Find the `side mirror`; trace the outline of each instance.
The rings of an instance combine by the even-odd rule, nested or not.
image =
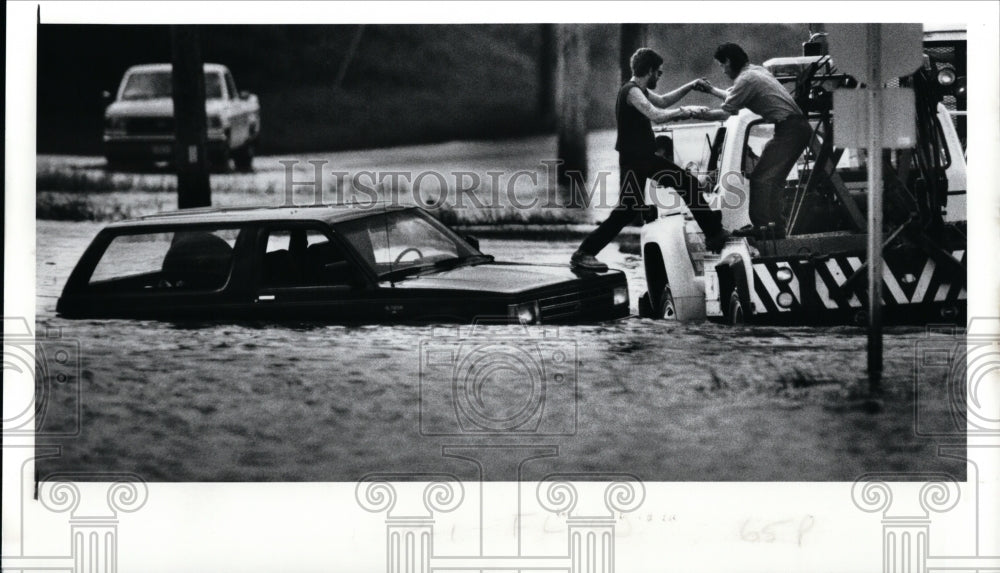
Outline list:
[[[472,246],[476,249],[479,250],[480,247],[479,240],[475,237],[471,235],[465,235],[463,238]]]
[[[239,98],[242,100],[246,100],[250,99],[251,95],[251,93],[247,91],[240,91],[239,94]]]
[[[103,100],[105,103],[109,103],[112,99],[112,95],[109,91],[105,90],[104,89],[101,93],[102,102]]]

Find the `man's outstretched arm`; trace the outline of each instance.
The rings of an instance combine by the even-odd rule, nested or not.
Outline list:
[[[698,84],[698,80],[693,80],[666,94],[657,94],[653,92],[649,92],[649,101],[655,106],[661,108],[666,108],[676,103],[688,94]]]
[[[733,115],[721,108],[717,109],[713,109],[702,111],[694,115],[695,118],[703,120],[716,121],[724,121]]]
[[[714,86],[711,86],[709,91],[705,92],[725,101],[729,94],[729,90],[724,90]]]

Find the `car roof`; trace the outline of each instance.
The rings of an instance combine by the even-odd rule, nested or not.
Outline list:
[[[319,221],[331,224],[386,212],[398,211],[412,207],[400,205],[386,205],[368,201],[363,202],[328,205],[281,207],[214,207],[176,210],[113,223],[107,226],[110,229],[170,225],[216,224],[281,221]]]
[[[131,66],[126,73],[147,72],[168,72],[172,70],[172,63],[153,63],[151,64],[143,64]],[[227,67],[221,64],[213,63],[204,63],[204,70],[207,72],[222,72],[227,70]]]

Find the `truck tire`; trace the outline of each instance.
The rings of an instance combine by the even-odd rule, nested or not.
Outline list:
[[[745,316],[741,299],[736,289],[734,289],[730,296],[730,298],[727,315],[729,324],[736,326],[745,324]]]
[[[254,145],[253,142],[248,142],[233,152],[233,159],[237,171],[245,173],[253,173],[253,160],[255,153]]]
[[[657,318],[665,320],[677,320],[677,314],[675,304],[669,284],[664,286],[658,301],[658,307]]]
[[[638,301],[638,313],[641,318],[654,318],[655,316],[654,310],[650,301],[650,296],[648,292],[644,292],[640,297]]]
[[[724,319],[726,324],[733,325],[743,325],[748,323],[752,316],[752,309],[749,299],[749,293],[745,271],[745,266],[742,260],[738,260],[729,265],[732,278],[732,288],[728,297],[721,300]]]

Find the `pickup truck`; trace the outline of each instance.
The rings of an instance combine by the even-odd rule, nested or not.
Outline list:
[[[147,64],[130,67],[125,73],[113,100],[105,111],[103,140],[106,158],[110,168],[162,161],[171,161],[175,155],[175,135],[170,64]],[[204,64],[205,80],[208,152],[210,165],[217,170],[228,171],[231,160],[240,171],[251,171],[256,142],[260,132],[260,105],[256,95],[238,91],[230,70],[221,64]]]

